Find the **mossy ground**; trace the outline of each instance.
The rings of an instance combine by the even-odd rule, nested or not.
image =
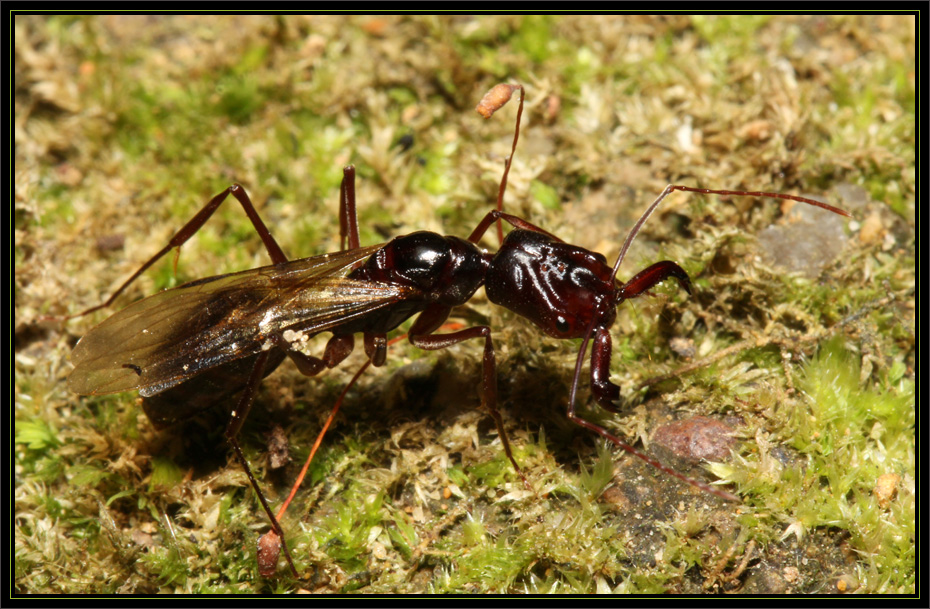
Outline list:
[[[915,20],[911,16],[781,17],[99,17],[15,16],[15,593],[296,592],[806,592],[915,592]],[[308,484],[282,523],[303,579],[259,577],[254,542],[269,525],[222,435],[226,415],[214,412],[170,432],[154,432],[131,394],[82,399],[67,392],[68,355],[79,337],[107,312],[63,324],[36,321],[97,305],[211,197],[234,181],[243,183],[284,250],[296,258],[338,249],[337,195],[342,165],[355,163],[363,244],[422,228],[465,237],[492,204],[511,137],[514,107],[485,122],[471,110],[484,91],[501,80],[527,85],[528,104],[507,198],[508,210],[611,258],[635,218],[666,184],[807,194],[844,207],[856,216],[829,240],[790,229],[788,210],[772,201],[674,195],[644,228],[620,275],[662,258],[676,259],[696,281],[694,299],[669,285],[622,307],[614,331],[614,375],[632,406],[627,417],[585,414],[640,441],[673,416],[712,415],[737,431],[735,457],[707,468],[666,460],[689,475],[728,482],[744,503],[725,504],[603,446],[564,418],[577,343],[558,343],[478,296],[460,316],[465,324],[490,323],[498,351],[501,407],[516,454],[537,494],[527,492],[504,456],[489,418],[476,411],[481,346],[468,344],[435,354],[396,344],[384,369],[367,373],[324,443]],[[270,502],[279,504],[340,390],[363,360],[359,354],[316,380],[301,378],[288,363],[266,381],[241,437]],[[267,264],[267,257],[241,209],[230,203],[184,249],[175,275],[170,256],[135,283],[118,305],[190,279]],[[295,464],[269,473],[263,453],[273,421],[284,426]],[[779,266],[784,254],[814,240],[827,244],[797,273]],[[635,392],[636,385],[695,363],[703,364]],[[785,225],[774,249],[759,233]]]

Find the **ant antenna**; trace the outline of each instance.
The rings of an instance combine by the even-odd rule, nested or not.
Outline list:
[[[645,211],[630,231],[624,243],[612,272],[612,281],[616,281],[616,277],[621,264],[634,239],[642,227],[658,206],[671,192],[676,191],[694,192],[704,194],[763,197],[795,201],[822,208],[837,214],[848,217],[853,217],[844,210],[813,199],[788,194],[769,192],[716,190],[698,188],[669,184],[649,207]]]
[[[496,211],[503,211],[503,199],[505,194],[508,176],[519,138],[520,124],[524,107],[525,91],[523,86],[502,83],[497,85],[488,91],[476,107],[475,110],[486,119],[490,118],[494,113],[505,105],[511,98],[514,92],[519,90],[520,98],[511,153],[505,161],[505,169],[500,183]],[[497,228],[499,243],[503,243],[503,231],[501,218],[497,218]]]

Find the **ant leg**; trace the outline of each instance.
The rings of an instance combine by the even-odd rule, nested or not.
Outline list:
[[[253,488],[258,496],[264,510],[270,519],[273,530],[279,539],[287,560],[295,578],[299,576],[288,549],[284,540],[284,532],[266,500],[251,470],[247,460],[238,442],[237,437],[249,412],[258,387],[263,377],[264,368],[270,353],[266,351],[260,354],[257,358],[247,384],[236,407],[231,413],[231,417],[225,432],[225,436],[237,455]]]
[[[282,504],[276,515],[277,519],[281,519],[301,486],[316,453],[350,389],[354,386],[367,368],[376,361],[371,358],[365,362],[343,389],[319,433],[303,466],[295,481],[287,498]],[[264,534],[259,541],[259,568],[263,576],[271,578],[276,568],[280,548],[283,544],[283,538],[277,531],[273,530]],[[353,335],[341,336],[333,336],[327,346],[327,353],[341,349],[348,345],[348,349],[341,358],[331,366],[325,364],[326,354],[323,359],[317,358],[300,353],[298,367],[303,374],[303,365],[310,361],[313,365],[312,372],[307,376],[312,376],[320,372],[324,367],[334,367],[351,352],[353,345]],[[386,353],[386,347],[406,338],[405,334],[385,342],[382,350]],[[293,355],[300,352],[290,352],[293,360]],[[373,335],[377,338],[384,335]],[[366,344],[369,339],[366,334]],[[330,344],[335,345],[331,350]],[[319,368],[315,367],[318,362]]]
[[[110,306],[121,293],[145,271],[172,249],[177,248],[179,253],[181,246],[199,230],[231,193],[239,201],[265,246],[274,264],[279,264],[289,261],[258,214],[243,187],[238,184],[234,184],[217,195],[174,235],[166,246],[147,261],[104,302],[79,313],[67,316],[62,319],[66,320],[84,316],[100,309]]]
[[[306,376],[315,376],[326,368],[333,368],[344,360],[354,349],[354,334],[334,335],[328,340],[322,359],[295,350],[289,351],[288,356],[297,366],[299,371]],[[346,385],[319,434],[303,467],[287,498],[282,504],[272,521],[275,525],[284,514],[296,494],[323,439],[341,406],[346,394],[372,362],[368,360],[359,370],[350,382]],[[285,545],[282,530],[278,524],[259,538],[257,560],[260,572],[263,577],[271,577],[275,573],[281,548],[283,547],[287,556],[288,562],[292,562]]]
[[[602,328],[598,328],[594,335],[591,360],[591,386],[592,394],[599,406],[613,413],[620,413],[619,409],[616,405],[620,398],[620,388],[609,380],[612,349],[612,341],[610,333]],[[681,287],[690,295],[692,291],[690,279],[685,271],[676,262],[664,261],[649,266],[618,288],[621,297],[618,304],[624,300],[642,295],[659,283],[670,277],[676,279]]]
[[[490,328],[486,326],[477,326],[445,334],[433,334],[444,322],[452,309],[442,305],[435,305],[428,308],[419,315],[410,330],[408,338],[409,342],[419,348],[426,350],[439,350],[473,338],[484,338],[485,344],[483,357],[482,390],[481,394],[482,404],[489,412],[495,423],[505,451],[515,470],[519,474],[528,490],[534,490],[513,456],[508,436],[504,427],[502,418],[497,407],[497,383],[496,364]]]
[[[369,358],[369,360],[374,366],[379,367],[385,363],[388,343],[385,333],[370,333],[366,332],[364,335],[364,345],[366,354]]]
[[[688,477],[663,464],[657,460],[633,447],[605,429],[578,416],[575,409],[575,397],[580,378],[582,364],[590,335],[584,339],[578,356],[570,394],[567,416],[571,421],[596,433],[621,449],[663,472],[704,491],[731,501],[740,501],[738,497],[728,492]],[[599,327],[594,330],[594,344],[592,356],[592,392],[599,405],[612,412],[619,411],[613,402],[619,399],[619,387],[606,380],[611,356],[609,328]],[[599,381],[603,381],[607,384],[598,385]]]
[[[359,230],[356,209],[355,186],[355,169],[353,165],[344,166],[344,175],[340,189],[340,226],[341,246],[343,250],[350,249],[356,249],[360,247]]]
[[[351,380],[345,387],[337,400],[315,441],[305,463],[297,477],[288,496],[277,512],[276,517],[281,519],[295,496],[307,473],[314,457],[342,404],[347,393],[351,389],[371,363],[371,360],[365,362]],[[275,529],[266,533],[260,538],[258,558],[260,572],[265,577],[271,577],[275,572],[279,554],[279,550],[283,545],[283,538]]]
[[[371,365],[371,361],[367,360],[360,368],[350,381],[343,389],[315,441],[307,459],[296,480],[288,497],[279,509],[277,515],[278,519],[282,517],[303,481],[315,455],[320,446],[325,435],[331,425],[343,402],[348,392],[356,383],[366,369]]]
[[[616,405],[620,400],[620,387],[609,380],[610,374],[610,364],[612,352],[612,339],[609,331],[599,328],[595,333],[591,361],[591,389],[592,395],[599,406],[612,413],[620,413],[620,408]]]
[[[279,509],[276,515],[278,519],[282,518],[306,476],[313,459],[347,394],[368,367],[373,364],[377,366],[377,354],[368,353],[370,359],[364,363],[344,388],[320,431],[302,468],[296,479],[288,496]],[[328,343],[322,359],[295,352],[288,353],[298,365],[299,370],[308,376],[316,375],[325,367],[332,368],[348,356],[354,345],[354,335],[334,335]],[[269,577],[273,574],[276,567],[280,548],[283,544],[283,539],[277,531],[271,530],[261,537],[259,543],[259,567],[263,576]],[[402,335],[389,341],[378,341],[385,335],[372,335],[372,339],[366,334],[366,353],[369,339],[382,354],[380,359],[383,364],[387,346],[403,340],[408,335]],[[333,361],[331,357],[337,357],[339,361]],[[326,362],[330,354],[330,364]],[[308,374],[303,366],[308,366]]]
[[[328,341],[321,359],[296,350],[291,350],[286,354],[295,364],[302,375],[310,377],[315,376],[326,368],[333,368],[347,358],[354,348],[354,335],[349,334],[345,335],[333,335]]]
[[[313,377],[323,371],[326,367],[322,359],[314,356],[308,355],[299,351],[289,351],[287,355],[296,366],[301,374],[308,377]]]

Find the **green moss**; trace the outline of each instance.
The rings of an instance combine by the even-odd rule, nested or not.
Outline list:
[[[52,427],[48,422],[40,419],[34,420],[22,420],[17,423],[15,431],[15,440],[17,444],[25,444],[31,451],[46,451],[49,449],[58,447],[60,443],[57,430]]]
[[[559,196],[556,190],[547,186],[540,182],[535,180],[531,183],[530,190],[533,197],[547,210],[556,210],[560,208],[560,203]]]
[[[782,423],[776,435],[796,450],[800,458],[787,464],[773,457],[771,444],[760,445],[758,457],[750,457],[742,474],[744,492],[751,494],[789,525],[785,532],[801,538],[819,527],[835,527],[849,532],[852,546],[866,557],[872,569],[896,574],[886,581],[870,580],[869,585],[888,591],[908,588],[913,582],[913,497],[907,489],[907,479],[914,470],[914,386],[911,380],[862,386],[860,358],[846,349],[843,337],[837,337],[825,344],[804,368],[797,382],[804,399],[784,402],[778,418]],[[882,474],[895,474],[901,476],[897,498],[884,509],[873,493]]]
[[[152,464],[152,472],[150,480],[150,490],[155,490],[160,487],[165,488],[171,488],[180,483],[185,473],[170,459],[162,458],[155,458]]]
[[[566,17],[92,17],[16,15],[16,155],[15,586],[21,593],[272,593],[298,590],[388,592],[811,592],[831,590],[837,573],[855,573],[862,592],[913,592],[915,322],[915,100],[912,17],[728,17],[602,18]],[[783,216],[777,203],[678,195],[669,199],[640,233],[631,264],[676,259],[696,280],[693,298],[670,283],[620,309],[614,331],[613,380],[623,387],[622,415],[589,413],[585,368],[578,408],[651,452],[650,433],[670,417],[725,416],[737,433],[736,458],[709,467],[675,464],[697,478],[731,480],[744,505],[723,505],[605,447],[564,418],[578,341],[556,342],[477,296],[455,321],[492,327],[499,369],[499,401],[516,456],[537,493],[527,492],[500,448],[493,424],[477,413],[481,345],[466,343],[437,355],[394,344],[388,366],[368,372],[351,393],[283,524],[302,578],[261,579],[255,563],[255,540],[269,525],[234,458],[196,433],[156,432],[138,408],[136,394],[83,398],[67,394],[67,355],[77,339],[108,313],[60,324],[35,323],[35,314],[65,314],[97,304],[215,195],[234,181],[244,185],[283,249],[294,257],[336,250],[338,190],[344,164],[356,163],[363,244],[424,227],[465,237],[493,203],[515,111],[511,106],[487,122],[471,112],[478,97],[498,79],[526,83],[528,102],[506,209],[612,259],[641,208],[669,181],[709,187],[834,193],[840,184],[861,185],[873,199],[852,209],[859,226],[874,213],[883,220],[881,240],[866,244],[852,227],[847,248],[816,280],[800,280],[757,264],[754,235]],[[285,424],[296,462],[305,458],[329,407],[364,357],[358,354],[320,378],[303,379],[286,365],[267,379],[241,439],[273,508],[286,496],[297,467],[266,471],[263,435],[272,419]],[[268,264],[266,253],[237,204],[231,199],[184,248],[176,275],[171,254],[144,275],[116,306],[182,281]],[[641,382],[735,346],[743,347],[709,366],[633,391]],[[878,503],[874,484],[884,474],[900,475],[894,498]],[[801,575],[780,589],[751,587],[799,564]],[[758,557],[736,581],[723,582],[752,541]],[[124,236],[123,250],[99,251],[97,238]],[[413,362],[433,372],[411,384],[404,380]],[[694,356],[671,347],[673,338],[694,341]],[[408,133],[414,141],[406,152],[396,145]]]
[[[578,499],[592,501],[596,500],[613,480],[613,458],[610,450],[605,443],[598,443],[598,451],[597,460],[590,471],[582,463],[582,468],[579,476],[580,490],[584,490],[584,495],[579,496]]]
[[[738,50],[749,41],[755,40],[758,35],[758,30],[762,28],[772,20],[772,15],[759,15],[748,18],[736,16],[712,15],[710,16],[691,16],[691,23],[704,42],[710,46],[724,45],[729,46],[736,46]]]
[[[526,54],[533,61],[539,63],[546,61],[552,53],[555,40],[551,30],[552,16],[529,16],[521,21],[512,41],[515,48]]]

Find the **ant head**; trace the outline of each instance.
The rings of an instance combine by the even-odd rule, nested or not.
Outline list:
[[[546,234],[527,230],[513,230],[507,237],[489,266],[486,279],[486,292],[491,301],[507,308],[530,320],[548,335],[557,338],[584,338],[592,327],[610,327],[616,316],[618,290],[611,276],[611,269],[603,255],[560,241]]]

